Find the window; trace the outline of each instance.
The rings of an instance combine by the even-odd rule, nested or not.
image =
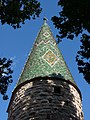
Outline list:
[[[69,105],[69,101],[67,99],[65,102],[66,107],[67,106]]]
[[[52,99],[54,99],[50,96],[46,99],[48,99],[49,103],[52,103]]]
[[[49,101],[50,104],[52,101],[52,99],[47,100]]]
[[[61,92],[61,90],[59,86],[54,86],[54,93],[56,93],[60,94]]]

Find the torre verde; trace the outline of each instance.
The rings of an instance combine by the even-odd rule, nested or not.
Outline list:
[[[82,108],[82,97],[81,93],[74,80],[71,74],[59,49],[54,38],[49,26],[48,25],[46,21],[46,19],[44,19],[44,23],[41,28],[37,36],[32,49],[29,55],[18,81],[16,86],[13,92],[12,93],[11,99],[7,109],[8,115],[8,120],[84,120]]]

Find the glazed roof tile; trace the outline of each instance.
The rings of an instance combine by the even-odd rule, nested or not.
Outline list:
[[[32,49],[29,55],[23,70],[18,81],[17,85],[18,85],[28,80],[32,79],[36,77],[42,77],[46,76],[51,77],[57,77],[64,78],[62,79],[73,81],[71,82],[75,83],[73,78],[65,62],[65,60],[64,60],[62,55],[61,52],[58,47],[51,31],[50,28],[46,22],[47,21],[45,21],[40,30],[34,44]]]

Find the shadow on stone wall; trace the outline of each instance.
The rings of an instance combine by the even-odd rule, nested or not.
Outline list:
[[[62,79],[64,77],[59,74],[57,76],[54,72],[51,76],[50,74],[51,77],[42,77],[34,78],[32,81],[33,86],[32,87],[27,89],[24,94],[25,95],[23,99],[22,98],[19,104],[23,107],[20,110],[21,116],[20,114],[19,120],[82,120],[79,115],[77,117],[77,114],[79,110],[77,110],[75,103],[76,102],[75,99],[76,96],[75,95],[71,93],[70,85]]]

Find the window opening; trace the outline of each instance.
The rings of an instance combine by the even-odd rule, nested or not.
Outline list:
[[[54,86],[54,93],[56,93],[60,94],[61,92],[61,90],[59,86]]]
[[[65,102],[66,107],[67,106],[69,105],[69,101],[67,99]]]

